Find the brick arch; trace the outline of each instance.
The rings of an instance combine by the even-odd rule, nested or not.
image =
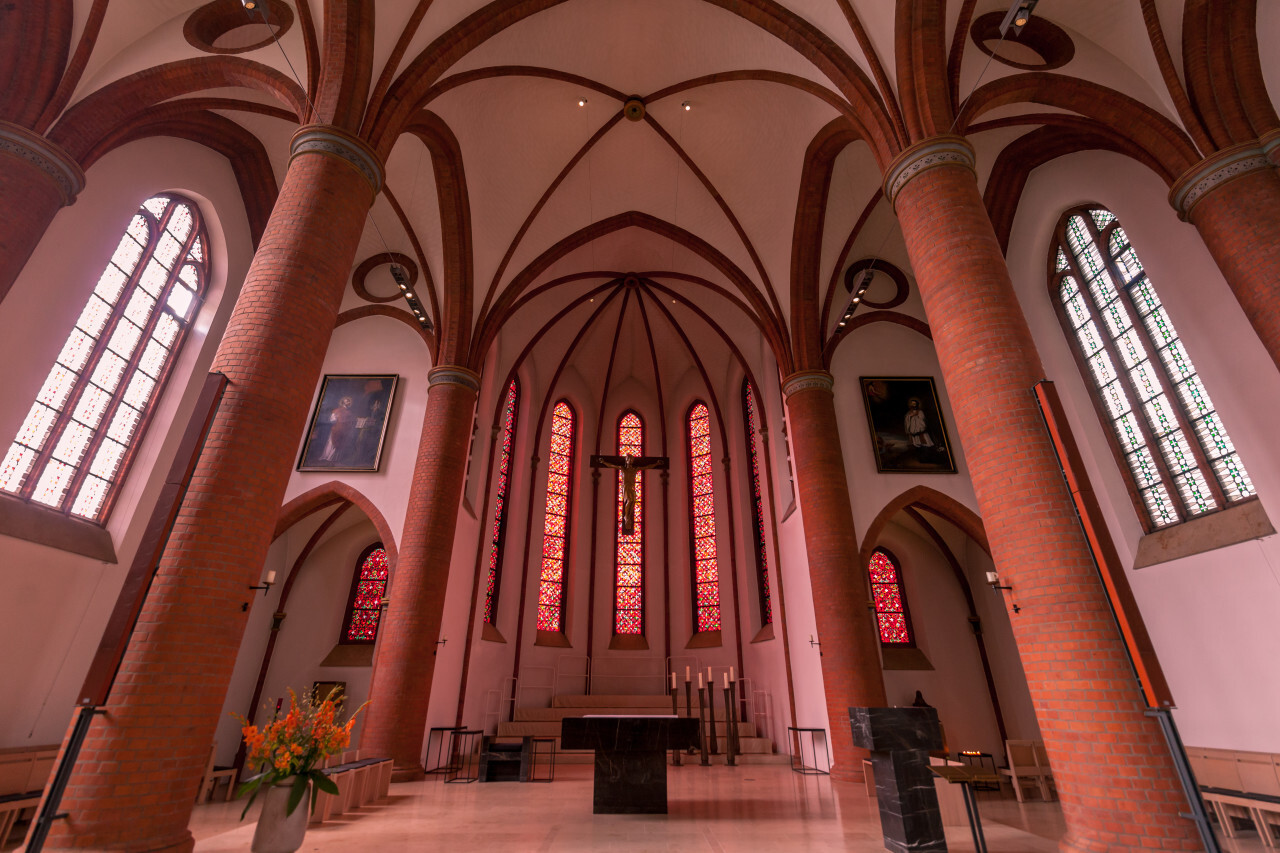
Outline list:
[[[1182,175],[1200,161],[1201,157],[1194,144],[1184,131],[1164,116],[1139,101],[1105,86],[1064,75],[1046,72],[1031,72],[1007,76],[983,85],[971,95],[958,122],[961,133],[966,132],[978,117],[999,107],[1015,104],[1032,103],[1059,108],[1091,119],[1143,151],[1160,164],[1162,173]]]
[[[372,105],[362,130],[378,152],[386,157],[403,127],[409,123],[433,85],[466,54],[513,25],[566,0],[493,0],[435,39],[409,63],[381,101]],[[837,87],[853,107],[855,118],[850,120],[861,138],[869,140],[881,165],[887,165],[902,145],[881,95],[856,61],[813,25],[773,0],[700,0],[737,15],[782,41],[818,68]]]
[[[912,140],[921,140],[948,132],[953,118],[953,107],[948,79],[945,4],[909,0],[896,3],[895,36],[895,56],[897,67],[898,92],[905,121]]]
[[[841,343],[855,330],[877,323],[888,323],[901,326],[917,333],[932,341],[933,339],[932,331],[928,323],[910,315],[894,311],[883,310],[857,316],[842,329],[838,329],[827,343],[823,353],[823,369],[829,370],[836,351]]]
[[[374,3],[359,0],[326,0],[323,6],[323,38],[319,81],[313,86],[315,111],[312,121],[336,126],[353,134],[357,132],[369,95],[372,78],[374,46]]]
[[[349,484],[334,480],[313,488],[297,496],[281,507],[272,537],[273,541],[310,514],[342,502],[350,503],[364,513],[374,525],[387,551],[389,564],[394,572],[398,553],[393,531],[380,511],[369,499]]]
[[[991,550],[981,518],[970,508],[953,498],[926,486],[916,485],[892,500],[882,508],[868,528],[859,554],[860,564],[865,566],[869,561],[880,537],[888,523],[897,514],[909,507],[927,510],[949,522],[965,533],[985,552],[990,556]]]
[[[188,59],[146,69],[128,76],[92,93],[67,111],[48,134],[50,139],[61,146],[79,162],[104,139],[163,102],[204,90],[223,88],[248,88],[267,93],[281,101],[300,121],[307,111],[306,95],[294,81],[280,72],[256,62],[233,55]]]
[[[414,317],[403,310],[386,305],[365,305],[342,312],[337,317],[334,325],[335,329],[342,325],[372,316],[384,316],[405,324],[414,330],[427,346],[430,353],[434,354],[436,350],[436,340],[434,334],[421,326]],[[436,362],[433,356],[432,363]]]

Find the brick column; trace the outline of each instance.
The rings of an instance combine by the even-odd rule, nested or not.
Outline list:
[[[381,166],[365,145],[331,128],[307,127],[294,136],[289,171],[212,366],[230,381],[102,716],[94,722],[61,805],[70,817],[57,823],[46,849],[190,851],[194,842],[187,826],[249,615],[241,608],[255,593],[247,587],[258,582],[367,211],[381,183]]]
[[[1280,174],[1261,146],[1250,144],[1228,148],[1209,158],[1180,178],[1171,189],[1170,200],[1181,218],[1194,224],[1276,366],[1280,366]],[[1280,138],[1272,140],[1271,147],[1280,147]]]
[[[964,139],[940,136],[911,147],[892,163],[885,181],[886,195],[895,206],[934,337],[934,341],[996,567],[1022,609],[1009,616],[1064,809],[1068,829],[1060,849],[1064,851],[1202,850],[1194,825],[1178,815],[1187,806],[1158,723],[1144,716],[1145,703],[1075,513],[1032,390],[1043,371],[976,183],[972,150]]]
[[[457,519],[464,482],[468,444],[479,384],[477,374],[458,366],[440,366],[429,372],[430,389],[397,562],[391,580],[390,605],[380,632],[361,747],[363,753],[394,759],[393,779],[400,782],[423,776],[422,756],[430,696]]]
[[[873,623],[865,578],[866,567],[861,565],[834,405],[832,376],[823,370],[801,371],[783,380],[790,429],[795,479],[799,497],[814,604],[833,757],[832,778],[849,781],[863,780],[862,759],[870,753],[853,745],[849,717],[849,707],[884,707],[886,699],[876,630]]]
[[[58,210],[63,206],[72,204],[84,185],[84,175],[76,161],[57,145],[26,129],[8,122],[0,121],[0,302],[4,299]]]

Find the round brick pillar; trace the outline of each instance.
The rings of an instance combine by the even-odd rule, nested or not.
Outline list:
[[[102,716],[95,718],[61,805],[70,817],[57,822],[45,850],[190,851],[194,843],[187,827],[248,617],[242,606],[256,594],[248,585],[258,583],[364,222],[380,184],[381,166],[365,145],[331,128],[307,127],[294,136],[289,170],[212,366],[230,379]]]
[[[1043,370],[975,180],[972,150],[964,139],[942,136],[911,147],[891,164],[885,183],[887,197],[895,206],[924,305],[996,568],[1022,612],[1008,613],[1068,825],[1060,850],[1066,853],[1203,849],[1193,824],[1180,816],[1187,804],[1157,721],[1144,716],[1145,703],[1075,512],[1032,390]]]
[[[799,497],[815,613],[833,757],[832,778],[850,781],[863,780],[862,760],[869,753],[852,745],[849,707],[882,707],[887,704],[878,646],[878,635],[873,623],[865,577],[866,567],[861,565],[834,405],[833,378],[826,371],[801,371],[783,381],[790,431],[795,480]]]
[[[1280,173],[1261,147],[1246,145],[1226,149],[1203,162],[1174,183],[1169,199],[1181,217],[1193,223],[1275,364],[1280,368]]]
[[[0,302],[4,299],[57,212],[63,206],[72,204],[84,185],[84,174],[72,157],[52,142],[17,125],[0,120]]]
[[[428,709],[458,512],[464,483],[468,445],[480,380],[474,372],[458,366],[440,366],[429,372],[430,389],[397,562],[391,580],[388,611],[380,630],[370,689],[370,702],[361,739],[361,751],[367,755],[393,758],[393,780],[404,781],[423,776],[422,756]]]

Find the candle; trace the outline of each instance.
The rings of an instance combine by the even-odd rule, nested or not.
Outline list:
[[[271,570],[267,572],[266,581],[267,584],[272,584],[275,582],[276,572],[275,570]]]
[[[673,691],[677,689],[677,680],[676,673],[673,671],[671,674],[671,687]]]
[[[687,683],[691,681],[691,668],[688,666],[686,666],[686,673],[685,682]]]
[[[810,636],[810,642],[812,645],[815,641],[814,640],[814,636],[812,633]]]
[[[729,686],[729,677],[727,673],[722,673],[723,679],[723,685],[726,690]]]
[[[698,686],[699,690],[703,689],[703,677],[701,671],[698,674]]]
[[[707,672],[707,680],[708,686],[713,682],[713,678],[712,667],[708,665]]]
[[[997,584],[999,581],[998,573],[995,571],[987,571],[986,574],[987,583],[992,584]]]
[[[732,682],[736,681],[735,676],[735,670],[733,666],[730,666],[728,680]]]

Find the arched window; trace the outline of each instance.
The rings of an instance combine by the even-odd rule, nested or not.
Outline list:
[[[176,196],[155,196],[140,206],[96,285],[0,467],[0,490],[68,514],[97,522],[104,521],[148,423],[186,331],[199,306],[208,274],[205,231],[194,203]]]
[[[496,605],[501,571],[506,521],[506,509],[510,490],[511,468],[511,455],[516,425],[518,402],[518,381],[513,377],[508,387],[503,412],[503,422],[498,464],[498,474],[491,541],[491,548],[484,611],[484,621],[493,624],[496,617]]]
[[[537,630],[563,632],[566,595],[566,571],[568,551],[569,520],[568,515],[571,503],[574,443],[575,412],[567,401],[559,400],[553,408],[541,572],[538,599]]]
[[[1060,317],[1084,374],[1092,380],[1099,417],[1111,425],[1112,448],[1128,470],[1134,502],[1148,530],[1175,524],[1253,496],[1255,490],[1197,373],[1126,234],[1114,215],[1102,208],[1081,208],[1066,212],[1059,223],[1050,285]]]
[[[757,423],[754,389],[744,377],[742,389],[742,397],[747,454],[750,464],[752,527],[760,608],[761,625],[771,624],[772,616],[765,533],[759,460],[756,447]]]
[[[872,596],[880,639],[884,646],[914,646],[914,636],[911,625],[899,565],[896,559],[885,549],[877,549],[873,552],[869,565]]]
[[[636,471],[634,481],[635,497],[632,534],[623,533],[624,480],[622,472],[617,473],[617,495],[615,573],[615,635],[642,635],[644,631],[643,606],[644,593],[643,578],[644,540],[644,471]],[[617,434],[617,455],[643,456],[643,422],[636,412],[627,412],[619,419]]]
[[[357,562],[346,614],[339,642],[343,644],[371,644],[376,640],[381,614],[381,603],[385,594],[389,575],[387,554],[382,543],[376,543],[364,550]]]
[[[687,418],[687,437],[690,471],[690,499],[695,625],[698,632],[719,630],[721,626],[715,517],[713,463],[711,454],[710,415],[708,407],[698,400],[690,408]]]

